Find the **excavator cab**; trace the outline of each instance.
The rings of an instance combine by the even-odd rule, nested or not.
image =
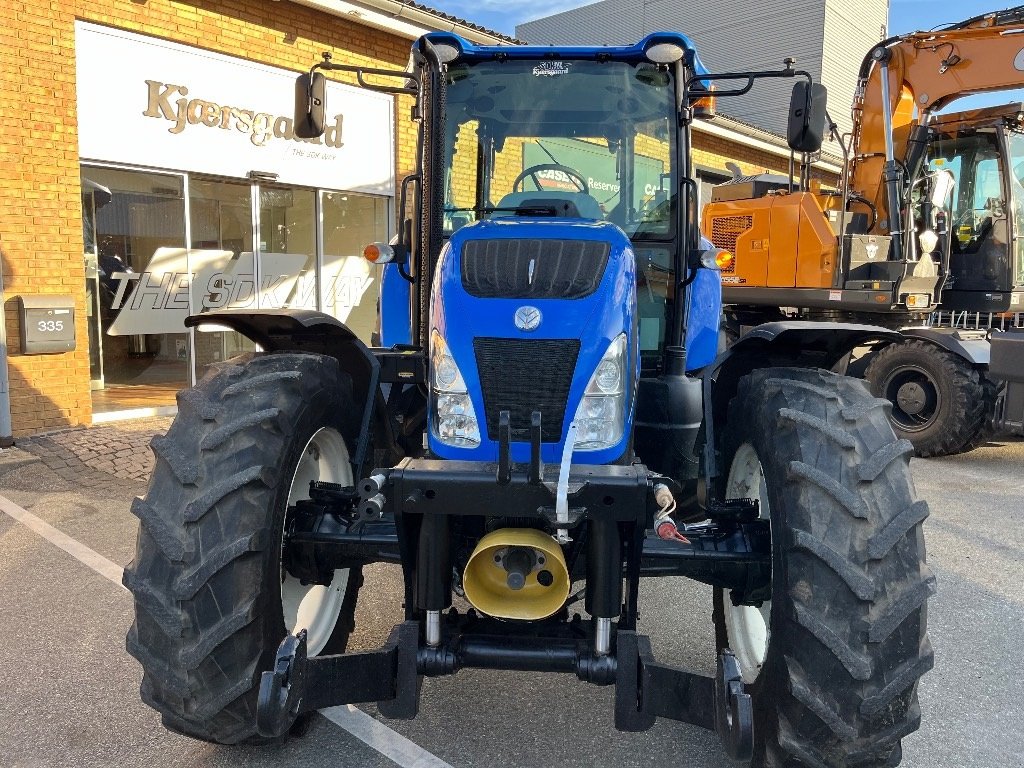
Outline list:
[[[949,270],[945,289],[942,295],[942,309],[952,311],[987,312],[1024,311],[1024,104],[1013,104],[940,116],[930,125],[932,136],[926,156],[927,167],[930,172],[947,171],[954,179],[949,224]]]

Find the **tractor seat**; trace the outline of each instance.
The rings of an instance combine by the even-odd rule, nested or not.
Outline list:
[[[500,208],[544,207],[553,206],[558,217],[581,218],[603,220],[604,216],[597,200],[588,194],[580,192],[575,193],[558,191],[511,192],[500,199],[496,207]],[[513,211],[502,211],[496,211],[495,216],[508,216],[515,215]]]

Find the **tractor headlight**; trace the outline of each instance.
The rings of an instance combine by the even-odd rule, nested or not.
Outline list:
[[[576,413],[577,435],[575,445],[575,450],[598,450],[611,447],[621,440],[624,430],[624,416],[627,373],[626,368],[626,334],[620,334],[610,345],[592,375]]]
[[[462,375],[444,340],[437,331],[432,331],[430,349],[431,361],[431,384],[434,434],[445,445],[471,448],[480,445],[480,432],[474,408]]]

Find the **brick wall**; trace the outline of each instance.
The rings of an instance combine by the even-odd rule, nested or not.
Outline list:
[[[305,70],[327,49],[342,53],[346,61],[370,66],[405,67],[409,56],[409,41],[292,3],[266,0],[66,0],[59,2],[4,0],[0,5],[0,254],[2,261],[14,435],[91,422],[77,125],[74,45],[75,19],[104,24],[293,70]],[[16,295],[71,294],[75,302],[78,346],[72,354],[27,357],[19,351]],[[786,160],[716,138],[697,134],[694,155],[699,164],[723,169],[727,158],[739,162],[744,171],[786,171]],[[413,100],[399,96],[395,117],[397,175],[399,180],[415,168],[416,125],[408,119]],[[475,174],[475,161],[467,150],[465,172]],[[354,77],[335,72],[332,77],[352,84]],[[129,62],[112,62],[111,66],[128,66]]]
[[[283,68],[305,71],[326,49],[344,53],[346,61],[370,66],[405,67],[410,41],[288,2],[233,0],[69,0],[45,3],[4,0],[0,7],[0,234],[14,434],[18,435],[91,422],[91,413],[76,108],[74,25],[76,19],[117,27]],[[69,294],[75,298],[77,351],[63,355],[25,356],[20,351],[16,295]],[[399,178],[414,167],[415,128],[408,120],[411,100],[402,97],[396,110],[397,162]],[[354,78],[335,72],[337,80],[354,83]],[[130,62],[112,62],[111,66],[127,66]]]
[[[694,163],[708,167],[728,175],[725,163],[729,161],[736,163],[746,176],[766,172],[788,174],[788,158],[738,143],[725,138],[701,132],[699,128],[693,132],[693,142],[692,155]],[[820,179],[826,186],[835,186],[838,182],[838,175],[817,169],[812,169],[812,178]]]

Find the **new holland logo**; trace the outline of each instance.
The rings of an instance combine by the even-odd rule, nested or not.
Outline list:
[[[540,310],[531,306],[524,306],[517,309],[514,316],[514,321],[517,328],[523,331],[532,331],[539,327],[542,316]]]

